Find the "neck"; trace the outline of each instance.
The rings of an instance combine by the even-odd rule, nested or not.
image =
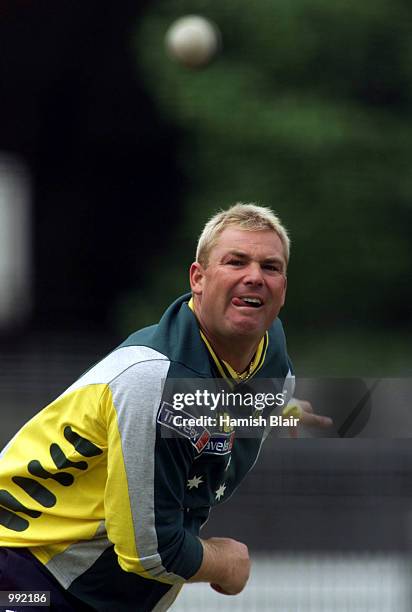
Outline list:
[[[224,338],[218,338],[209,333],[208,329],[203,325],[201,319],[198,314],[197,309],[196,299],[193,297],[192,308],[194,313],[203,332],[214,351],[217,356],[229,364],[236,372],[241,373],[245,371],[249,366],[258,348],[261,338],[255,339],[239,336],[230,339]]]
[[[217,339],[210,336],[206,330],[202,328],[204,334],[218,357],[228,363],[236,372],[241,373],[247,369],[253,358],[259,345],[260,340],[251,342],[250,339],[237,339],[236,343],[231,342],[229,348],[227,342],[222,342]]]

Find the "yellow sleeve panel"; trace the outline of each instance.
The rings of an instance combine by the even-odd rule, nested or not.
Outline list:
[[[100,399],[106,388],[105,383],[87,386],[61,396],[31,419],[15,436],[0,458],[0,546],[41,547],[36,555],[43,563],[75,541],[92,538],[105,516],[103,497],[107,474],[107,437],[101,415]]]
[[[152,565],[152,556],[157,556],[157,550],[143,551],[146,568],[142,563],[135,544],[138,540],[131,507],[130,487],[134,496],[144,494],[141,480],[126,472],[121,432],[111,390],[109,384],[91,384],[62,395],[31,419],[15,436],[0,458],[0,546],[27,547],[45,565],[76,542],[92,540],[103,523],[107,532],[108,540],[113,543],[122,569],[165,583],[173,582],[166,577],[154,575],[148,571]],[[136,452],[136,463],[141,460]],[[135,515],[139,516],[139,509],[135,510]]]

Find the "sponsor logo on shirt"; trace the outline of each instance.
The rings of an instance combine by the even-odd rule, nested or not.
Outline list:
[[[162,402],[157,417],[157,422],[163,426],[172,430],[189,440],[199,454],[202,451],[208,443],[211,436],[208,430],[200,425],[188,425],[187,420],[193,420],[193,416],[183,410],[176,411],[173,406],[173,405],[167,402]],[[176,415],[183,417],[176,420]]]
[[[209,440],[205,446],[202,454],[224,455],[231,452],[234,441],[235,433],[234,431],[230,433],[220,433],[212,434]]]

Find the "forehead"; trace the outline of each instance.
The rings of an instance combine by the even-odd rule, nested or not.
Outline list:
[[[224,229],[218,237],[210,252],[210,260],[216,259],[227,253],[234,251],[244,252],[246,255],[257,256],[260,258],[267,258],[271,257],[284,259],[284,251],[282,241],[276,232],[272,230],[246,230],[231,226]]]

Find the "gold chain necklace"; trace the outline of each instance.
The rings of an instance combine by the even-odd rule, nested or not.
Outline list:
[[[237,372],[239,371],[235,370],[234,371],[239,379],[241,380],[245,380],[249,378],[253,370],[254,364],[254,359],[252,359],[247,369],[242,372]]]

